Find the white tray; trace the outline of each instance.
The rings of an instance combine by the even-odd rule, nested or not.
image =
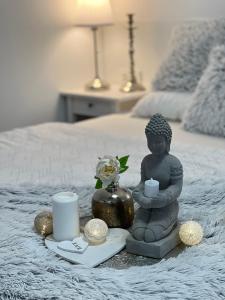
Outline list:
[[[129,234],[128,230],[117,228],[110,229],[105,243],[98,245],[89,245],[83,254],[77,253],[73,253],[61,250],[56,247],[58,243],[53,239],[52,235],[48,236],[45,240],[45,244],[47,248],[51,250],[65,259],[73,263],[80,264],[90,267],[94,267],[105,261],[110,258],[116,254],[124,248],[126,243],[126,239]]]

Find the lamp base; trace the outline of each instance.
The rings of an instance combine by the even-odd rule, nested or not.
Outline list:
[[[86,89],[88,90],[92,90],[97,91],[110,89],[108,88],[110,87],[108,83],[104,82],[103,80],[98,77],[95,78],[90,82],[86,85]]]
[[[129,80],[120,88],[120,92],[121,91],[125,93],[128,93],[138,91],[144,91],[145,89],[146,88],[139,83],[135,81],[136,82],[134,82],[130,80]]]

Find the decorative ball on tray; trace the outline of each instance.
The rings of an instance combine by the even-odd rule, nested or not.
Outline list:
[[[197,222],[193,221],[189,221],[181,225],[179,232],[179,235],[182,242],[187,245],[190,246],[196,245],[200,243],[203,237],[203,231],[202,226]]]
[[[49,211],[44,211],[40,213],[35,217],[34,224],[34,226],[37,232],[42,235],[45,236],[46,236],[52,233],[53,231],[53,217],[51,212]]]
[[[84,228],[84,233],[85,237],[90,244],[95,245],[101,244],[105,242],[108,232],[108,227],[106,223],[102,220],[97,218],[93,219],[91,219],[91,220],[87,222]]]
[[[98,218],[104,220],[109,227],[116,227],[127,228],[131,226],[133,221],[134,215],[134,205],[132,195],[130,191],[125,188],[119,187],[119,174],[124,172],[128,169],[127,162],[129,157],[128,155],[120,158],[111,156],[104,156],[103,158],[99,158],[96,168],[96,175],[95,177],[97,180],[95,188],[98,190],[94,194],[92,200],[92,213],[94,218]]]

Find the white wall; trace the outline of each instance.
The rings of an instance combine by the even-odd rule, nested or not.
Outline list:
[[[91,34],[89,29],[74,28],[74,6],[75,0],[0,0],[0,131],[23,126],[49,121],[60,120],[58,94],[60,90],[81,86],[92,77],[93,67]],[[102,40],[101,51],[99,57],[101,61],[101,72],[110,82],[120,84],[124,75],[128,73],[128,46],[126,26],[126,13],[134,12],[137,25],[135,45],[136,52],[135,56],[137,73],[142,72],[143,82],[148,85],[164,54],[172,27],[177,23],[187,19],[225,16],[225,0],[111,0],[115,19],[115,25],[104,29],[100,34]]]
[[[62,86],[66,85],[71,86],[79,86],[83,82],[85,74],[90,72],[91,58],[89,54],[89,49],[91,45],[90,33],[74,27],[74,0],[0,0],[0,131],[22,126],[59,119],[58,106],[58,93]],[[83,75],[79,74],[82,69]],[[86,59],[80,59],[84,56]]]
[[[115,26],[105,29],[104,34],[104,59],[105,73],[111,82],[122,82],[124,77],[128,72],[129,63],[127,54],[128,50],[128,40],[126,27],[127,13],[134,13],[137,26],[135,33],[135,53],[136,71],[137,77],[141,77],[144,84],[149,88],[150,82],[156,71],[166,51],[170,35],[173,27],[178,24],[191,19],[199,19],[225,17],[225,0],[121,0],[111,0],[112,5],[116,22]]]

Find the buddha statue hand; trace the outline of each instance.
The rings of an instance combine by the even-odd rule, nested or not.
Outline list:
[[[144,189],[140,188],[135,188],[132,194],[133,198],[142,208],[147,209],[154,208],[158,208],[166,206],[170,203],[171,195],[170,191],[166,190],[163,190],[159,191],[158,195],[157,195],[153,197],[146,197],[144,194]]]
[[[151,208],[151,203],[153,199],[154,198],[146,197],[144,194],[144,189],[143,187],[139,185],[139,186],[134,189],[132,193],[133,199],[143,208],[147,209]]]

